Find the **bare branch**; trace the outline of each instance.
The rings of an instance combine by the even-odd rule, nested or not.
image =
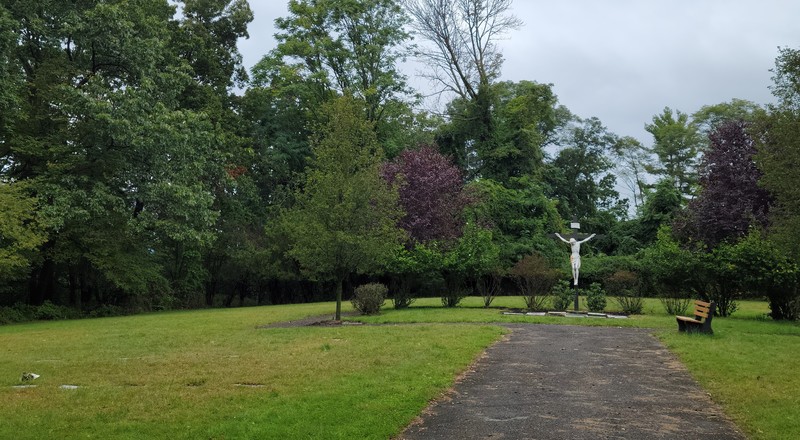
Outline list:
[[[463,98],[475,99],[481,85],[489,84],[499,76],[502,58],[495,41],[509,31],[520,27],[522,22],[510,14],[511,0],[405,0],[405,6],[409,14],[414,20],[412,25],[417,35],[428,41],[433,46],[419,51],[417,55],[425,60],[431,67],[432,72],[423,75]]]

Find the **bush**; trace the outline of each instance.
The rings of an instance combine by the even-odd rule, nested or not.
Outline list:
[[[4,325],[16,323],[23,322],[31,320],[31,318],[22,313],[18,308],[12,307],[0,307],[0,325]]]
[[[494,272],[480,277],[476,284],[476,288],[483,299],[485,309],[486,308],[490,307],[495,297],[500,293],[503,276],[498,272]]]
[[[692,252],[682,248],[672,236],[670,227],[662,226],[658,232],[656,242],[641,252],[640,257],[642,262],[640,275],[642,281],[650,291],[663,292],[669,298],[686,298],[691,291],[704,291],[704,283],[698,276],[704,272],[699,252]]]
[[[567,310],[574,300],[574,294],[569,281],[561,280],[552,288],[551,293],[553,296],[553,309],[559,311],[563,311]]]
[[[770,311],[769,316],[776,320],[796,320],[800,319],[800,297],[798,290],[797,281],[793,282],[766,286],[765,289],[766,299],[768,300]]]
[[[466,281],[460,274],[454,273],[444,275],[444,289],[441,296],[442,305],[445,307],[456,307],[467,295],[468,297],[469,290],[466,285]]]
[[[59,320],[80,318],[82,314],[78,310],[65,306],[56,305],[49,301],[45,301],[42,305],[36,306],[21,303],[17,303],[10,307],[0,307],[0,325],[37,320]]]
[[[589,285],[595,282],[605,283],[607,279],[611,277],[617,272],[638,273],[640,263],[634,256],[626,255],[617,255],[613,256],[597,255],[590,258],[586,258],[582,259],[582,266],[580,272],[580,283],[584,285]],[[612,295],[614,292],[606,287],[608,294]]]
[[[546,296],[551,290],[557,281],[559,273],[550,267],[547,261],[540,255],[527,255],[518,261],[510,271],[516,282],[520,292],[524,299],[526,306],[529,310],[535,311],[544,310],[544,304]]]
[[[605,281],[606,290],[609,294],[614,295],[616,303],[620,306],[622,312],[628,315],[637,314],[641,314],[643,309],[644,300],[639,291],[639,277],[633,272],[625,270],[619,270],[610,275]]]
[[[604,291],[599,283],[592,283],[586,293],[587,300],[587,304],[589,311],[594,312],[602,312],[605,308],[607,303],[606,296]]]
[[[414,295],[414,286],[416,281],[414,277],[407,274],[403,274],[392,278],[391,284],[392,286],[392,301],[395,309],[399,309],[408,308],[416,299]]]
[[[378,314],[385,301],[388,291],[385,285],[378,283],[369,283],[356,288],[353,296],[351,302],[354,308],[364,315]]]
[[[659,298],[667,313],[667,314],[674,315],[678,315],[685,316],[687,313],[690,304],[692,300],[690,298],[673,296]]]
[[[56,305],[49,301],[45,301],[42,305],[38,306],[34,315],[34,319],[39,320],[60,320],[78,318],[80,317],[80,313],[74,309],[64,306]]]

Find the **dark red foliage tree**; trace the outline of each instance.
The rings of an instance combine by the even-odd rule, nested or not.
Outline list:
[[[746,236],[751,225],[766,227],[771,200],[770,194],[757,184],[762,175],[754,161],[756,150],[753,139],[748,132],[748,124],[740,120],[722,122],[709,135],[710,147],[702,162],[699,181],[701,188],[699,195],[689,203],[683,217],[676,220],[676,230],[682,237],[701,241],[711,247],[729,239],[738,239]]]
[[[446,241],[461,237],[464,224],[463,210],[472,201],[465,191],[462,172],[450,159],[440,153],[433,146],[423,146],[418,149],[404,151],[391,162],[385,165],[383,170],[384,178],[392,184],[399,184],[400,203],[406,214],[400,221],[400,226],[409,233],[412,242],[424,243],[435,240]]]

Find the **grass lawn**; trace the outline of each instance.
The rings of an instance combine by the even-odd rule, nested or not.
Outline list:
[[[373,323],[419,323],[414,325],[275,328],[256,328],[264,324],[333,312],[332,303],[164,313],[117,318],[35,323],[0,327],[0,438],[387,438],[398,432],[461,373],[486,346],[499,339],[504,330],[490,323],[515,322],[648,327],[685,363],[691,373],[749,436],[758,439],[800,439],[800,336],[798,323],[776,323],[764,317],[768,310],[764,302],[743,302],[732,318],[714,318],[714,336],[678,334],[674,317],[666,315],[658,300],[646,300],[645,314],[625,320],[518,316],[502,315],[497,308],[483,309],[481,298],[467,298],[459,308],[443,309],[438,298],[420,299],[406,311],[387,307],[380,316],[351,318]],[[23,370],[41,374],[35,388],[15,389]],[[493,307],[523,308],[520,297],[498,297]],[[60,389],[60,385],[79,385],[75,390]]]
[[[501,336],[503,329],[493,326],[457,325],[307,327],[258,329],[258,325],[334,311],[332,303],[307,305],[164,313],[129,317],[38,323],[0,327],[0,438],[26,439],[109,438],[386,438],[396,433],[414,418],[424,406],[452,383],[454,377],[465,369],[483,349]],[[22,371],[40,374],[34,388],[16,389]],[[78,385],[78,390],[61,389],[60,385]]]

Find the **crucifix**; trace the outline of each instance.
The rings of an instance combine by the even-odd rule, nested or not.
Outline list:
[[[570,260],[570,264],[572,272],[574,293],[574,310],[578,312],[578,287],[579,271],[581,266],[580,253],[580,245],[588,241],[597,235],[595,234],[587,235],[579,233],[580,223],[574,219],[569,225],[573,232],[568,237],[568,239],[563,237],[560,233],[555,233],[552,235],[571,246],[571,251]]]

